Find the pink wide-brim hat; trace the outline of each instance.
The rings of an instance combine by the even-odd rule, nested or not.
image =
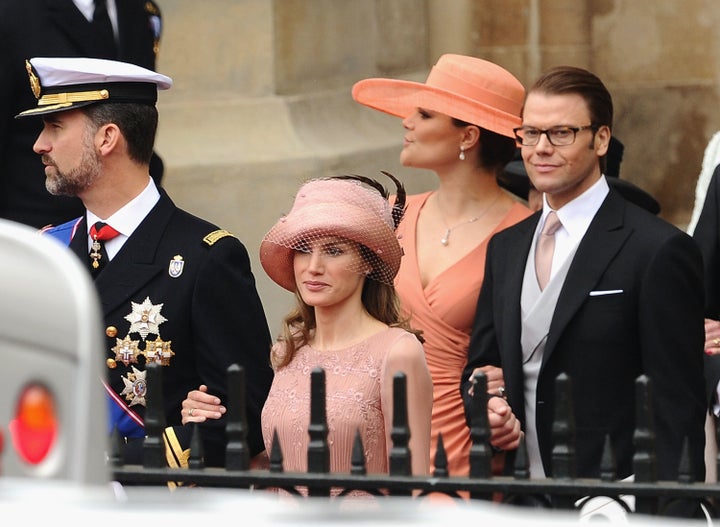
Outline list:
[[[268,276],[280,286],[292,292],[296,290],[293,262],[295,252],[304,241],[324,236],[336,236],[350,240],[365,246],[377,257],[376,268],[370,277],[383,282],[391,284],[399,269],[403,252],[394,229],[391,204],[378,191],[367,187],[357,181],[326,178],[309,180],[298,190],[292,209],[276,223],[264,237],[260,246],[260,262]]]
[[[425,83],[392,79],[372,78],[359,81],[353,86],[352,96],[359,103],[398,117],[406,118],[419,108],[436,111],[514,139],[513,129],[521,125],[521,112],[526,91],[518,79],[499,65],[479,58],[454,54],[446,54],[441,56],[431,71]]]

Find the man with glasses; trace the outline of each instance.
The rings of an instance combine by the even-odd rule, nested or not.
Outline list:
[[[633,475],[633,435],[636,423],[636,380],[641,374],[650,377],[657,477],[668,480],[677,479],[682,447],[687,439],[695,480],[703,480],[703,427],[706,408],[703,375],[703,282],[701,254],[691,237],[672,225],[628,201],[608,185],[604,174],[613,118],[612,98],[601,80],[587,70],[571,67],[555,67],[540,77],[526,95],[522,126],[514,130],[531,183],[544,194],[542,209],[528,219],[497,234],[489,243],[483,286],[479,298],[462,388],[469,412],[472,375],[480,366],[493,365],[503,369],[507,399],[523,425],[532,478],[552,477],[553,425],[556,408],[555,377],[567,373],[571,384],[571,402],[575,423],[575,468],[577,477],[599,477],[605,439],[610,439],[619,479]],[[512,471],[512,457],[505,466]]]

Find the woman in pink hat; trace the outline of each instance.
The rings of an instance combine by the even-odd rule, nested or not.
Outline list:
[[[373,180],[355,175],[311,180],[300,188],[290,213],[280,219],[264,238],[260,247],[260,262],[271,279],[296,295],[297,307],[283,320],[283,332],[269,355],[276,375],[262,413],[262,426],[267,452],[272,448],[273,433],[277,432],[286,471],[306,471],[310,406],[310,371],[318,366],[325,370],[331,472],[350,472],[352,447],[357,431],[361,433],[368,473],[387,473],[391,445],[393,381],[394,373],[403,372],[407,378],[408,413],[413,474],[429,473],[432,382],[420,338],[401,316],[393,281],[400,267],[402,252],[395,230],[404,212],[405,193],[401,184],[393,177],[398,189],[394,206],[389,203],[387,190]],[[225,408],[203,388],[189,393],[183,404],[183,424],[221,417]],[[508,419],[504,425],[508,434],[519,435],[519,423]]]
[[[433,170],[438,176],[438,187],[432,191],[408,197],[407,211],[398,231],[405,253],[396,282],[405,315],[410,317],[413,326],[423,331],[425,353],[432,377],[434,393],[431,452],[434,458],[438,435],[442,434],[450,475],[468,475],[471,442],[460,393],[460,384],[479,292],[483,279],[487,243],[493,234],[529,216],[531,211],[499,186],[497,178],[516,150],[513,128],[521,125],[520,114],[525,92],[520,82],[510,73],[496,64],[474,57],[449,54],[440,57],[424,83],[387,79],[366,79],[355,84],[352,93],[356,102],[401,118],[405,132],[400,161],[405,166]],[[502,375],[499,369],[487,369],[490,393],[502,393]],[[492,443],[497,447],[512,448],[516,443]]]

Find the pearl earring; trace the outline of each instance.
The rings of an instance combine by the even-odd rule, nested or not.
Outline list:
[[[465,159],[465,155],[464,150],[465,150],[464,146],[461,145],[460,148],[459,160],[464,161]]]

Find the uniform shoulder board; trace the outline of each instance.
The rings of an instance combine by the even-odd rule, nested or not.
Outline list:
[[[156,58],[159,51],[161,37],[163,28],[162,17],[159,7],[153,0],[146,0],[144,8],[148,17],[149,23],[153,36],[153,52]]]
[[[153,15],[160,16],[160,10],[157,4],[152,0],[147,0],[144,6],[145,10],[148,14]]]
[[[221,239],[228,236],[234,237],[233,234],[224,229],[218,229],[206,235],[203,239],[204,243],[205,243],[209,246],[211,246]]]

